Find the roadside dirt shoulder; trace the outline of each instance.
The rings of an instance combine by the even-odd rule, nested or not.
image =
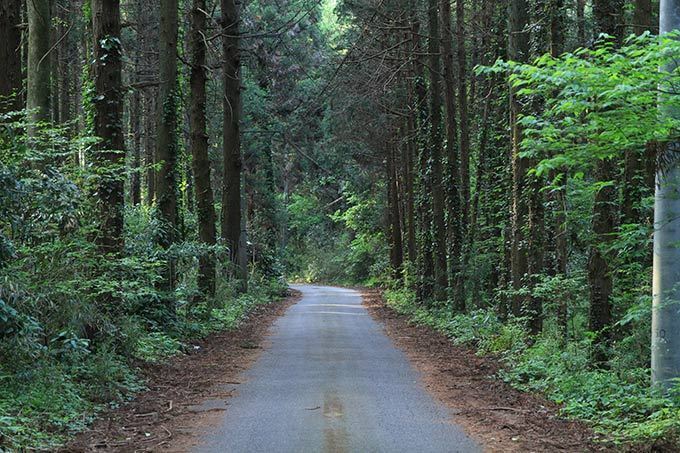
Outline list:
[[[65,452],[103,452],[188,451],[197,443],[196,437],[201,430],[219,422],[233,391],[224,388],[238,386],[241,373],[252,365],[264,347],[269,329],[276,319],[284,314],[289,307],[300,300],[302,294],[298,291],[292,290],[286,300],[257,307],[237,330],[212,335],[194,344],[200,347],[193,353],[175,358],[164,364],[145,366],[143,370],[149,390],[141,393],[132,401],[116,409],[102,413],[88,430],[80,434],[61,450]],[[213,408],[200,407],[202,402],[224,400],[224,405]]]
[[[507,384],[493,377],[501,365],[492,358],[477,356],[472,350],[455,345],[445,336],[426,326],[411,324],[407,318],[387,307],[379,290],[363,290],[364,304],[374,318],[384,325],[386,333],[409,358],[422,375],[423,384],[431,394],[452,409],[454,420],[482,444],[486,451],[497,452],[611,451],[610,447],[593,442],[594,434],[585,424],[559,418],[557,406],[539,396],[517,391]]]

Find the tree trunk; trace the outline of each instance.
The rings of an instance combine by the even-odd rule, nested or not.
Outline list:
[[[247,263],[243,258],[244,254],[239,252],[239,248],[244,242],[242,227],[242,203],[241,184],[242,162],[240,143],[241,92],[240,87],[240,52],[239,48],[240,30],[239,5],[236,0],[221,0],[222,13],[223,45],[224,59],[223,63],[224,87],[223,148],[224,163],[221,224],[221,233],[222,237],[230,249],[231,260],[237,270],[236,275],[241,282],[242,290],[247,289]]]
[[[141,202],[141,117],[142,110],[141,107],[141,95],[137,89],[132,95],[130,110],[130,132],[132,136],[132,154],[130,187],[132,204],[137,207]]]
[[[156,148],[155,133],[156,100],[152,90],[145,94],[144,109],[144,143],[145,153],[144,160],[146,168],[146,202],[148,206],[152,206],[154,202],[156,194],[156,171],[153,167],[155,163],[155,150]]]
[[[429,0],[428,7],[429,37],[428,41],[430,90],[430,139],[429,143],[431,172],[430,187],[432,199],[432,237],[434,264],[434,296],[436,301],[445,301],[448,283],[445,214],[445,200],[443,186],[442,152],[443,140],[441,125],[441,71],[439,21],[438,17],[437,0]]]
[[[593,14],[596,26],[596,31],[598,34],[603,33],[612,36],[617,42],[621,41],[624,35],[625,27],[624,12],[625,14],[625,0],[593,0],[592,4]]]
[[[48,53],[50,45],[50,37],[51,15],[50,0],[29,0],[27,4],[27,14],[29,31],[28,36],[27,88],[27,108],[29,112],[29,119],[28,134],[31,139],[36,137],[36,123],[49,121],[50,117],[50,59]]]
[[[395,279],[399,280],[402,278],[403,256],[403,249],[399,202],[397,177],[395,145],[392,143],[385,144],[386,158],[386,166],[388,181],[388,210],[391,266],[393,270]]]
[[[160,17],[160,38],[159,69],[160,85],[157,109],[157,117],[156,160],[160,167],[156,179],[156,198],[160,219],[163,226],[157,243],[166,250],[175,242],[177,235],[177,229],[178,211],[177,206],[178,192],[177,159],[178,149],[176,132],[177,128],[177,45],[178,23],[178,7],[177,0],[161,0]],[[175,283],[175,264],[174,259],[168,258],[167,268],[164,273],[160,288],[165,291],[173,291]]]
[[[632,34],[640,35],[647,31],[653,32],[656,28],[654,24],[654,17],[653,13],[652,0],[634,0],[634,5],[632,23]]]
[[[566,194],[568,173],[563,168],[560,182],[562,186],[552,191],[552,196],[555,207],[554,222],[554,245],[556,262],[555,267],[556,274],[567,277],[568,251],[567,206]],[[564,31],[565,23],[564,0],[551,0],[549,13],[550,17],[550,52],[553,57],[557,57],[565,51],[565,36]],[[561,297],[557,306],[557,322],[562,334],[562,338],[566,342],[568,338],[568,301],[565,297]],[[551,172],[551,179],[554,180],[558,176],[558,172]],[[580,46],[586,43],[579,43]]]
[[[586,0],[576,0],[576,11],[577,33],[577,39],[580,46],[586,46],[585,17],[585,10]]]
[[[405,211],[406,237],[408,260],[411,265],[415,264],[417,257],[416,240],[415,207],[414,158],[417,147],[415,121],[415,114],[410,112],[406,121],[406,126],[407,142],[404,148],[404,161],[406,166],[405,173],[405,186],[406,196]],[[413,105],[411,85],[409,85],[410,95],[410,100],[409,105]]]
[[[613,282],[610,266],[610,258],[605,250],[614,238],[617,208],[617,190],[611,185],[600,189],[595,197],[592,226],[595,237],[590,249],[588,268],[588,280],[590,295],[590,309],[589,320],[590,330],[598,334],[593,344],[594,350],[593,359],[598,364],[604,364],[607,358],[607,350],[610,342],[611,334],[610,328],[612,319],[611,299]],[[598,33],[605,33],[612,36],[618,41],[622,40],[623,29],[623,0],[594,0],[593,9]],[[595,172],[598,181],[607,182],[616,180],[616,166],[613,160],[599,160]]]
[[[2,64],[4,74],[0,79],[0,114],[21,109],[21,102],[20,93],[22,88],[21,35],[21,0],[4,0],[0,6],[0,64]],[[17,96],[10,102],[6,102],[2,99],[13,95]]]
[[[653,185],[656,159],[656,143],[647,143],[643,152],[636,150],[626,150],[624,164],[623,196],[621,213],[623,223],[642,223],[650,219],[642,219],[642,211],[639,206],[643,197],[655,190]],[[632,21],[632,32],[639,35],[657,28],[653,26],[654,18],[651,0],[635,0]]]
[[[97,186],[97,190],[101,221],[101,226],[97,240],[102,253],[118,255],[122,254],[124,242],[123,233],[124,185],[123,177],[125,161],[122,119],[123,94],[122,85],[122,48],[120,38],[120,9],[119,0],[91,0],[93,33],[95,98],[94,128],[95,136],[102,138],[97,147],[95,162],[100,170],[100,175]]]
[[[211,171],[208,153],[208,138],[206,126],[206,43],[205,39],[206,27],[206,0],[194,0],[191,16],[191,27],[189,39],[191,59],[190,94],[190,146],[193,159],[192,164],[196,193],[198,225],[198,235],[200,242],[209,246],[216,245],[216,235],[214,199],[211,183]],[[212,252],[205,252],[200,255],[197,281],[198,288],[202,295],[214,297],[215,293],[215,258]]]
[[[470,137],[468,113],[468,94],[467,85],[468,81],[467,66],[467,56],[465,42],[465,4],[464,0],[457,0],[456,12],[457,36],[458,89],[458,104],[460,124],[460,187],[462,222],[462,231],[466,232],[468,228],[469,218],[470,194]]]
[[[522,108],[515,94],[515,90],[511,88],[510,93],[510,122],[512,133],[512,206],[511,229],[511,272],[512,288],[517,292],[527,283],[525,279],[528,272],[528,241],[525,230],[529,223],[529,209],[527,197],[528,182],[527,173],[530,167],[529,159],[520,156],[523,131],[518,121]],[[511,0],[509,12],[509,25],[508,58],[513,61],[526,62],[529,56],[529,33],[528,29],[529,15],[529,6],[527,0]],[[512,311],[515,316],[520,316],[527,301],[526,297],[515,294],[512,300]]]
[[[464,301],[462,297],[457,297],[463,294],[460,261],[463,239],[462,229],[464,222],[461,213],[461,195],[459,189],[461,183],[457,145],[458,139],[457,135],[458,127],[456,115],[455,80],[452,42],[453,38],[451,23],[451,11],[450,0],[440,0],[440,12],[442,27],[442,52],[444,67],[444,93],[446,112],[447,154],[449,178],[447,194],[448,208],[448,227],[450,275],[449,286],[458,290],[454,296],[454,303],[457,311],[464,311]]]
[[[421,43],[421,30],[419,16],[415,0],[410,0],[411,16],[412,57],[414,76],[413,89],[414,93],[415,127],[416,132],[414,139],[418,157],[416,169],[417,178],[415,180],[416,189],[417,219],[419,226],[416,237],[417,241],[417,274],[419,278],[416,292],[418,301],[423,302],[432,298],[434,275],[434,264],[432,252],[431,203],[430,191],[427,175],[429,158],[429,149],[421,143],[425,140],[425,131],[427,127],[428,112],[427,93],[424,76],[424,65],[423,61],[424,49]]]
[[[680,376],[680,315],[677,304],[680,299],[680,248],[678,244],[680,240],[680,161],[677,157],[679,142],[669,143],[667,152],[675,154],[666,167],[658,170],[655,197],[653,286],[652,335],[652,359],[651,363],[653,383],[671,388],[677,385],[677,380]],[[660,34],[680,31],[680,0],[661,0],[660,13]],[[661,112],[677,120],[679,111],[675,110]],[[672,72],[677,70],[678,64],[675,60],[665,71]]]
[[[72,121],[71,104],[72,81],[74,77],[72,68],[77,67],[74,63],[73,55],[74,51],[73,47],[74,37],[70,34],[66,35],[68,28],[68,24],[72,23],[75,19],[73,14],[64,8],[58,8],[58,12],[60,16],[60,22],[58,38],[64,36],[64,42],[60,45],[58,63],[57,67],[58,73],[58,100],[59,120],[61,124],[66,126],[67,135],[71,135],[72,127],[70,123]]]

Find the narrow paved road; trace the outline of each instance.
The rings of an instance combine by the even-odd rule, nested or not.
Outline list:
[[[361,297],[358,292],[346,289],[305,285],[293,287],[303,292],[303,299],[275,323],[270,346],[247,373],[243,383],[237,386],[236,395],[230,399],[222,421],[196,450],[200,452],[324,452],[328,453],[409,452],[465,452],[480,451],[479,447],[452,422],[449,411],[435,401],[418,383],[418,376],[402,352],[396,349],[361,304]]]

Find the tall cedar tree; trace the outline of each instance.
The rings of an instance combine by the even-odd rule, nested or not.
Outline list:
[[[588,265],[588,279],[590,298],[589,326],[591,331],[597,333],[593,358],[596,362],[602,364],[607,360],[607,347],[611,338],[612,306],[611,300],[613,285],[612,270],[610,266],[610,258],[605,250],[614,238],[615,228],[617,221],[617,190],[613,185],[609,184],[597,190],[593,210],[592,227],[595,237],[590,249]],[[623,35],[624,27],[623,16],[624,8],[624,0],[593,0],[593,10],[597,33],[606,33],[620,41]],[[607,182],[613,181],[616,177],[617,170],[616,163],[613,159],[603,159],[596,164],[595,175],[598,181]]]
[[[19,110],[21,107],[21,99],[19,95],[22,89],[21,38],[21,0],[4,0],[0,5],[0,59],[3,63],[4,76],[0,77],[0,114],[8,111]],[[1,99],[12,95],[17,95],[10,104],[5,102]]]
[[[437,301],[442,301],[446,299],[446,290],[448,285],[446,231],[445,222],[445,200],[443,186],[443,157],[442,153],[443,141],[441,118],[442,103],[441,98],[441,69],[438,6],[437,0],[428,0],[428,20],[429,28],[428,51],[430,58],[429,76],[430,80],[430,154],[431,178],[429,182],[429,188],[432,199],[432,238],[434,265],[434,296]]]
[[[523,132],[518,120],[522,112],[522,107],[512,88],[510,94],[510,124],[512,132],[512,195],[511,230],[511,274],[512,286],[515,291],[521,290],[525,283],[525,277],[528,272],[528,253],[527,246],[528,240],[525,229],[529,223],[529,209],[527,197],[527,174],[530,168],[530,160],[520,155]],[[508,58],[513,61],[524,62],[528,60],[530,47],[529,34],[529,5],[527,0],[511,0],[509,10],[509,21]],[[525,298],[517,294],[512,299],[512,312],[517,316],[521,316]]]
[[[176,241],[178,220],[177,191],[178,191],[177,160],[178,148],[176,132],[177,128],[177,46],[178,24],[178,5],[177,0],[161,0],[160,9],[160,32],[159,77],[160,81],[159,100],[157,107],[157,116],[156,161],[160,166],[156,179],[156,195],[159,214],[162,226],[158,239],[159,245],[166,249]],[[168,258],[167,267],[161,283],[161,290],[170,291],[174,288],[175,280],[175,264],[173,258]]]
[[[190,44],[191,62],[190,89],[190,144],[192,156],[192,165],[196,194],[199,239],[202,243],[210,246],[216,244],[216,236],[214,198],[211,183],[211,175],[210,162],[208,154],[208,137],[206,127],[206,22],[206,0],[194,0],[191,16]],[[202,295],[215,296],[215,259],[213,253],[203,253],[199,258],[198,281],[198,288]]]
[[[457,51],[458,80],[458,105],[460,125],[460,193],[462,201],[461,206],[463,231],[467,231],[469,220],[470,192],[470,139],[468,105],[468,92],[467,55],[465,43],[465,0],[456,0],[456,29]]]
[[[221,226],[221,234],[230,250],[231,259],[237,270],[237,275],[244,291],[247,286],[247,272],[244,254],[240,247],[245,247],[245,242],[242,237],[242,196],[241,191],[242,161],[240,141],[241,98],[240,59],[239,3],[235,0],[222,0],[221,5],[222,10],[223,50],[224,103],[223,122],[223,155],[224,163]]]
[[[417,172],[418,177],[415,183],[417,190],[417,220],[419,228],[417,230],[417,265],[419,280],[417,294],[419,301],[424,301],[432,297],[434,276],[434,264],[432,250],[431,221],[432,215],[431,204],[431,193],[426,175],[430,157],[429,148],[424,144],[425,140],[428,117],[427,89],[425,83],[424,70],[425,66],[423,57],[425,50],[421,43],[421,27],[416,0],[411,1],[411,17],[412,57],[414,77],[413,88],[414,93],[415,129],[414,139],[418,154]]]
[[[457,134],[458,128],[456,113],[456,101],[455,94],[456,90],[453,48],[453,36],[451,24],[451,7],[450,0],[440,0],[440,11],[442,30],[442,54],[444,70],[444,96],[446,116],[446,130],[447,140],[446,145],[449,177],[447,198],[448,204],[448,229],[450,274],[451,278],[449,285],[460,290],[462,286],[460,263],[463,235],[461,231],[461,204],[459,188],[460,182],[460,177],[458,151],[456,147],[458,140]],[[464,301],[460,294],[462,292],[457,290],[455,302],[459,311],[464,310]]]
[[[49,0],[32,0],[27,2],[27,14],[29,31],[28,36],[27,79],[27,106],[30,124],[28,130],[29,136],[34,137],[36,133],[35,123],[48,121],[50,117],[50,77],[50,60],[49,55],[50,41],[51,9]]]
[[[392,141],[387,141],[384,146],[386,160],[388,215],[388,219],[390,246],[390,259],[394,277],[396,280],[400,280],[402,275],[403,259],[403,248],[401,224],[401,213],[399,199],[399,193],[397,153],[398,146]]]
[[[623,223],[640,223],[644,221],[641,215],[640,202],[645,193],[651,193],[653,189],[653,179],[656,148],[656,143],[649,143],[645,148],[645,152],[641,153],[637,150],[625,150],[621,213]],[[631,31],[639,35],[653,30],[654,18],[652,12],[652,0],[635,0],[634,4]]]
[[[124,154],[123,118],[122,62],[122,49],[120,37],[121,28],[120,21],[120,7],[119,0],[92,0],[92,23],[93,33],[95,98],[94,127],[95,135],[101,139],[97,147],[95,160],[100,170],[97,191],[101,221],[101,227],[98,237],[98,243],[103,253],[122,254],[124,242],[123,235],[124,182],[123,178]]]

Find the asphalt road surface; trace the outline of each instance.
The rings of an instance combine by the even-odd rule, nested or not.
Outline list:
[[[451,421],[451,413],[428,394],[419,384],[419,377],[402,352],[398,351],[361,304],[361,296],[357,291],[331,287],[297,285],[293,287],[303,292],[303,299],[276,322],[270,339],[271,344],[246,374],[242,384],[236,386],[235,396],[228,401],[222,422],[209,433],[196,452],[323,452],[327,453],[412,452],[476,452],[482,449]]]

